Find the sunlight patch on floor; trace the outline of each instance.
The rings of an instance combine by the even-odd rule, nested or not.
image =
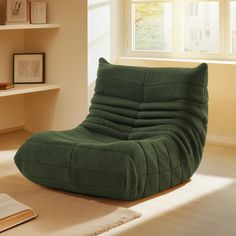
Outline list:
[[[0,165],[4,163],[7,163],[12,162],[13,158],[16,153],[17,149],[13,150],[8,150],[0,151]]]
[[[162,195],[158,197],[134,206],[129,208],[136,211],[142,213],[142,216],[139,222],[149,220],[154,217],[159,216],[173,210],[188,204],[191,204],[191,202],[196,201],[207,195],[211,194],[227,187],[231,185],[236,182],[236,179],[232,178],[223,177],[207,175],[200,174],[196,174],[192,177],[192,181],[186,184],[186,185],[167,194]]]
[[[14,164],[12,164],[14,161],[14,156],[17,150],[6,150],[8,151],[3,150],[5,151],[0,151],[0,177],[7,177],[7,176],[15,174],[17,171],[17,169]]]

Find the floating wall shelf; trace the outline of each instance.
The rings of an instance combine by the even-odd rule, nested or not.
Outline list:
[[[59,24],[12,24],[8,25],[0,25],[0,31],[3,30],[22,30],[39,29],[54,29],[52,28],[56,29],[61,27],[60,26]]]
[[[0,90],[0,97],[12,96],[15,95],[26,94],[39,92],[52,90],[56,90],[60,89],[59,85],[51,84],[16,84],[15,87],[7,90]]]

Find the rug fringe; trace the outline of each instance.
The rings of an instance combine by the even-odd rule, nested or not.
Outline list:
[[[128,217],[127,216],[123,216],[118,222],[108,225],[102,229],[98,229],[97,231],[92,234],[86,235],[89,236],[96,236],[105,232],[107,232],[121,225],[129,222],[142,216],[141,215],[141,214],[136,212],[132,212],[134,213]]]

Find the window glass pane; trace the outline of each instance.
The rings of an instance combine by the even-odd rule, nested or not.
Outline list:
[[[219,1],[197,1],[185,0],[184,11],[184,51],[187,52],[213,53],[219,53]]]
[[[133,18],[132,22],[133,30],[133,50],[144,50],[165,51],[169,51],[171,48],[171,3],[162,1],[151,1],[143,2],[133,1],[132,7],[133,9]]]
[[[232,54],[236,54],[236,1],[230,1],[230,26],[231,42],[231,52]]]

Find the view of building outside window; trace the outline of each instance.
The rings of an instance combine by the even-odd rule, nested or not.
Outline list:
[[[230,4],[230,26],[231,42],[231,52],[232,54],[236,54],[236,1],[231,1]]]
[[[219,1],[192,1],[188,0],[184,6],[185,10],[184,17],[184,51],[187,52],[214,53],[219,53]]]
[[[163,1],[153,2],[143,2],[133,1],[132,6],[132,13],[133,17],[132,21],[133,29],[133,49],[136,50],[164,51],[171,51],[171,30],[172,24],[171,26],[172,16],[171,3]]]

